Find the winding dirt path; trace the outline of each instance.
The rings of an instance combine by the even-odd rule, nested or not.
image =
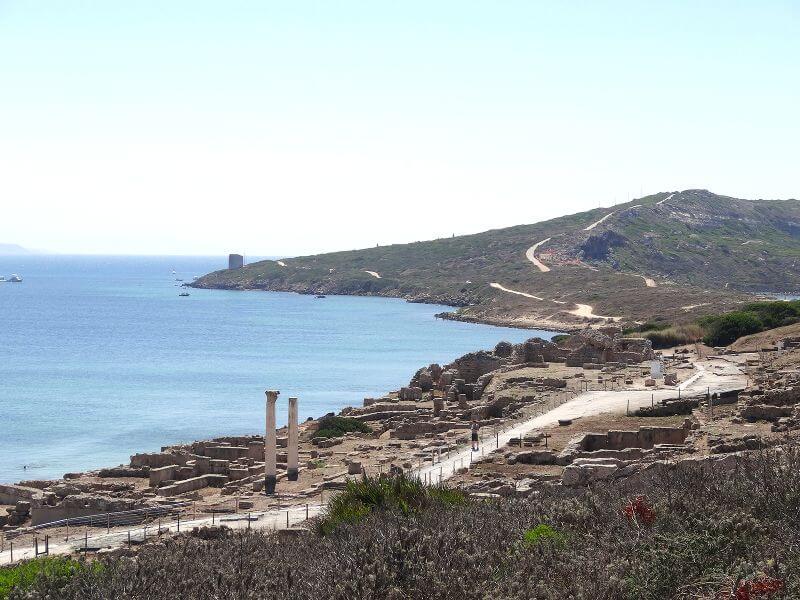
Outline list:
[[[500,290],[504,292],[522,296],[533,299],[538,300],[544,300],[545,299],[531,294],[507,288],[498,283],[492,282],[494,283],[490,283],[490,287]]]
[[[605,316],[594,314],[592,305],[576,303],[576,309],[567,312],[573,315],[585,318],[592,319],[596,318],[613,321],[617,321],[621,319],[621,317],[617,317]]]
[[[671,199],[675,194],[676,193],[671,193],[670,195],[660,201],[657,202],[656,205],[661,205],[665,202]]]
[[[637,276],[642,278],[645,282],[646,287],[653,287],[651,288],[657,287],[655,280],[642,275],[637,275]]]
[[[584,228],[584,231],[588,231],[592,230],[613,215],[617,211],[615,211],[606,215],[597,221]]]
[[[381,275],[377,272],[368,270],[363,271],[378,279],[381,279]]]
[[[539,246],[540,246],[552,239],[553,238],[549,237],[539,242],[538,242],[529,248],[526,252],[526,258],[530,261],[542,272],[548,272],[552,269],[542,263],[536,258],[535,253]]]

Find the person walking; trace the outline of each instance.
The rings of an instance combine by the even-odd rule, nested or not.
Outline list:
[[[473,452],[477,452],[479,449],[479,425],[477,420],[473,419],[471,427],[471,431],[472,449]]]

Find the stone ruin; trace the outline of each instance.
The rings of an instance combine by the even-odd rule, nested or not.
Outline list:
[[[406,389],[424,392],[434,389],[444,390],[453,394],[466,394],[468,400],[477,400],[489,380],[486,376],[497,369],[514,366],[544,366],[551,362],[564,363],[568,366],[601,365],[608,363],[625,364],[635,364],[654,359],[655,355],[649,339],[624,337],[617,326],[597,329],[588,328],[569,336],[559,344],[539,338],[532,338],[520,344],[513,345],[507,342],[500,342],[493,351],[480,351],[467,354],[443,367],[433,364],[417,371]],[[411,392],[407,392],[407,399],[412,399]]]
[[[741,419],[747,421],[768,421],[773,423],[772,430],[778,432],[785,432],[800,428],[800,373],[764,372],[757,377],[752,388],[739,394],[739,414]]]
[[[22,482],[18,485],[0,485],[0,504],[12,505],[5,515],[0,515],[0,526],[17,527],[28,523],[33,526],[69,518],[160,506],[144,494],[135,490],[133,484],[113,482],[97,482],[34,480]]]
[[[530,394],[516,397],[499,389],[487,394],[485,389],[497,372],[531,366],[546,366],[550,361],[600,367],[606,364],[639,363],[653,358],[654,354],[650,340],[623,337],[618,328],[604,328],[600,330],[587,329],[571,336],[560,345],[537,337],[520,344],[499,342],[493,350],[468,353],[444,366],[432,364],[417,371],[407,386],[400,389],[396,398],[366,398],[362,408],[348,408],[341,414],[364,421],[382,421],[378,434],[387,430],[392,438],[407,440],[423,437],[434,439],[463,434],[472,418],[478,419],[482,426],[493,424],[517,411],[546,392],[566,387],[566,381],[559,378],[540,377],[534,378],[526,377],[524,382],[508,381],[531,390]],[[420,400],[432,400],[432,409],[418,406]]]

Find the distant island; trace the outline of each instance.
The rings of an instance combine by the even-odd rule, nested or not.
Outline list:
[[[620,204],[541,222],[436,240],[252,263],[240,269],[221,270],[207,275],[191,284],[199,288],[256,289],[305,293],[390,296],[457,307],[443,317],[511,326],[570,330],[592,323],[614,322],[630,329],[654,322],[664,325],[690,323],[702,315],[730,310],[753,299],[753,293],[793,293],[800,288],[800,200],[743,200],[695,189],[655,194]]]
[[[37,252],[31,250],[23,247],[17,244],[5,243],[0,243],[0,255],[26,255],[37,254]]]

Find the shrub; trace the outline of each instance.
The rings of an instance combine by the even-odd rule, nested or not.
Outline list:
[[[356,419],[352,418],[336,416],[327,416],[320,419],[318,431],[314,435],[314,437],[330,438],[335,437],[340,437],[349,432],[371,433],[372,429],[364,423]]]
[[[49,579],[55,587],[64,584],[78,572],[87,568],[86,563],[63,557],[46,557],[25,561],[15,566],[0,568],[0,599],[7,599],[11,592],[23,593],[30,588],[41,578]]]
[[[401,474],[394,476],[364,477],[359,480],[347,482],[345,490],[333,497],[319,523],[318,531],[324,535],[330,534],[340,525],[346,523],[356,523],[374,511],[396,511],[406,515],[432,504],[455,505],[466,503],[466,498],[462,492],[442,486],[429,486],[423,483],[419,479]]]
[[[564,534],[545,524],[540,524],[535,527],[527,530],[522,537],[525,545],[530,548],[542,543],[552,543],[556,545],[563,545],[567,538]]]
[[[800,300],[791,301],[760,301],[746,304],[743,309],[717,315],[710,315],[700,319],[699,323],[705,331],[704,341],[710,345],[721,346],[730,344],[738,338],[765,330],[800,322]]]
[[[701,340],[703,336],[703,330],[699,325],[693,324],[686,324],[659,330],[650,330],[643,336],[651,341],[654,349],[661,349],[670,348],[681,345],[691,344]]]
[[[773,599],[800,598],[800,521],[800,450],[788,444],[780,452],[765,451],[740,457],[734,471],[718,466],[710,468],[684,461],[682,468],[648,469],[633,477],[598,483],[586,489],[565,490],[559,486],[543,486],[534,497],[462,502],[455,505],[432,501],[406,513],[399,510],[371,510],[357,522],[341,524],[332,535],[320,536],[309,532],[289,537],[244,530],[208,542],[185,535],[141,547],[135,559],[109,560],[101,571],[80,571],[65,584],[40,577],[25,593],[12,592],[12,600],[159,600],[213,598],[291,600],[371,598],[405,599],[482,600],[487,598],[557,600],[655,600],[701,598]],[[649,527],[634,527],[619,508],[646,492],[657,517]],[[539,543],[529,546],[522,541],[532,524],[545,524],[566,537],[568,544]],[[772,596],[754,595],[777,590]]]
[[[740,337],[762,331],[765,328],[762,322],[756,314],[744,311],[733,311],[706,321],[707,334],[703,337],[705,343],[712,346],[725,346],[731,344]]]

